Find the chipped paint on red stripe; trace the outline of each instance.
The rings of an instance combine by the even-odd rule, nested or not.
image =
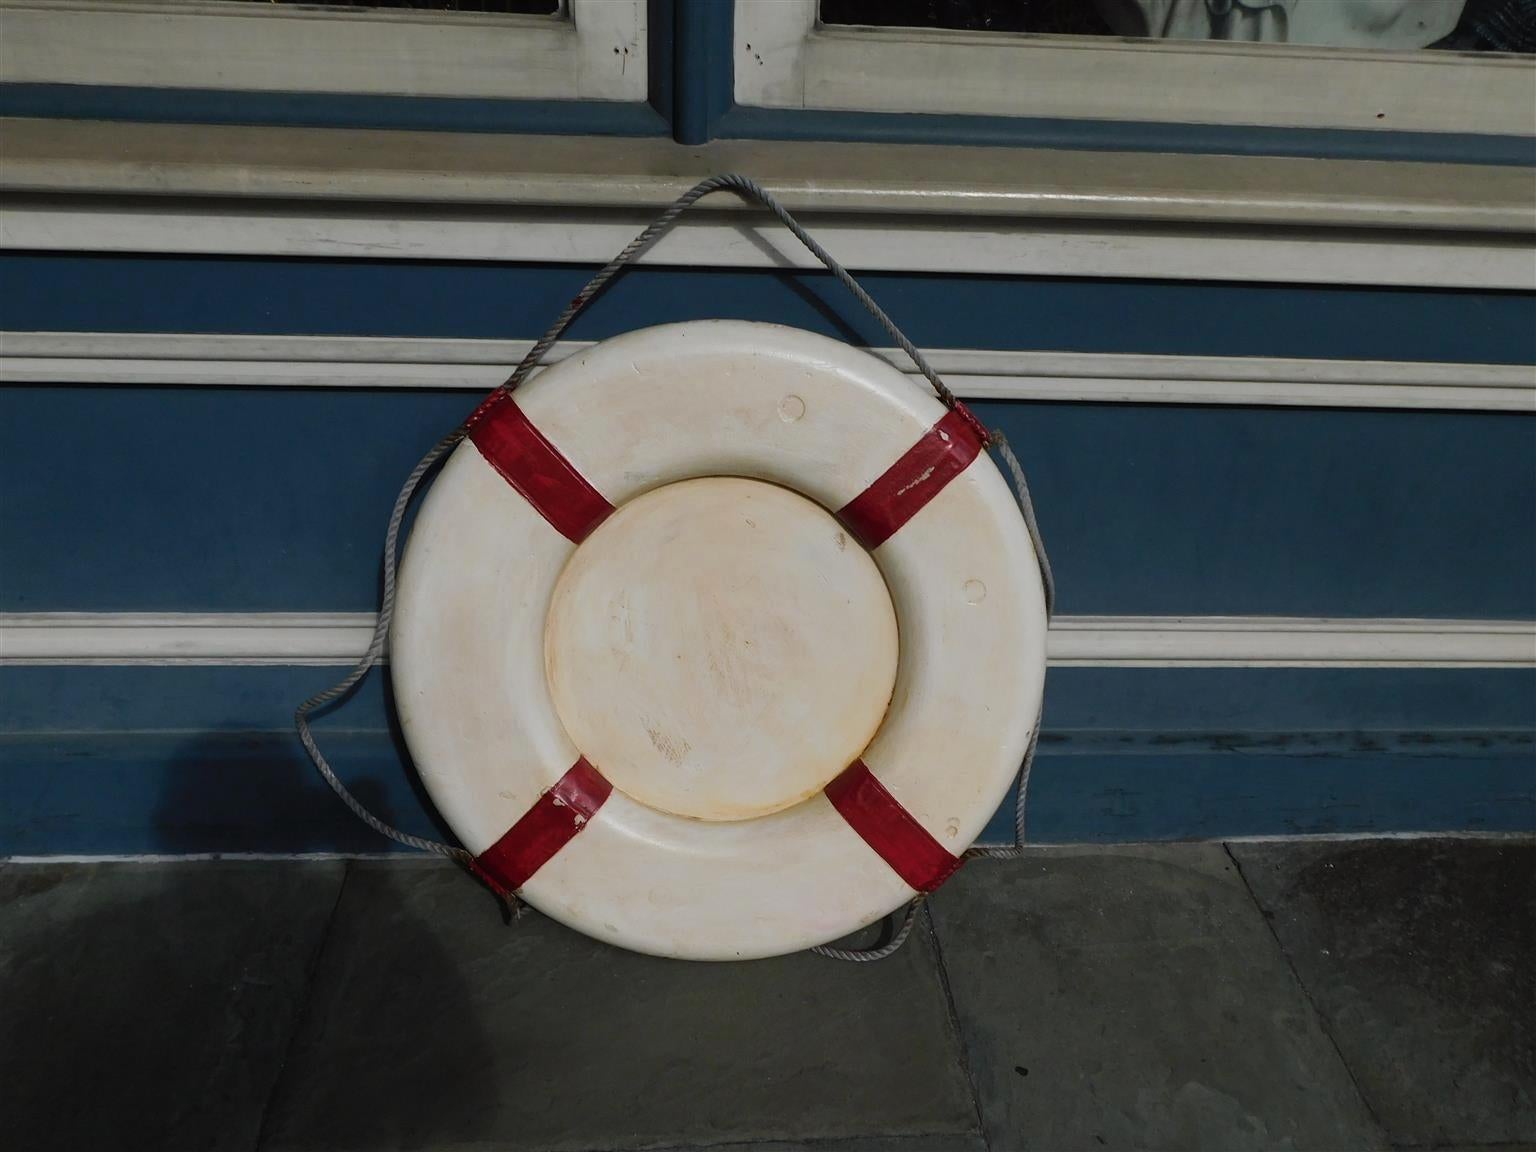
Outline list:
[[[611,504],[600,494],[526,416],[507,391],[494,392],[467,423],[468,437],[490,465],[510,484],[554,527],[573,542],[579,543],[615,510]]]
[[[503,892],[511,892],[520,888],[584,828],[606,801],[612,790],[611,785],[583,756],[497,841],[475,859],[475,868]]]
[[[865,548],[873,550],[901,528],[979,455],[986,439],[980,425],[963,405],[957,405],[885,472],[837,513],[839,519]]]
[[[935,890],[959,868],[962,859],[951,854],[896,800],[860,759],[855,761],[826,786],[825,795],[856,833],[914,890],[927,893]]]

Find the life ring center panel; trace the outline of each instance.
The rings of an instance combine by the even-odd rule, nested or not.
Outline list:
[[[553,702],[571,740],[613,785],[647,807],[704,821],[744,821],[790,807],[817,793],[863,751],[881,724],[891,699],[898,663],[898,624],[886,583],[871,557],[822,506],[776,484],[732,477],[709,477],[664,485],[622,505],[579,546],[557,582],[545,628],[545,666]]]

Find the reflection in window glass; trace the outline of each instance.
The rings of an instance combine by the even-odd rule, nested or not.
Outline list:
[[[859,25],[885,27],[940,28],[956,30],[1094,35],[1114,34],[1090,0],[821,0],[820,17],[824,24]]]
[[[925,28],[1068,35],[1107,35],[1170,40],[1214,40],[1402,50],[1428,47],[1464,51],[1536,53],[1536,0],[821,0],[820,15],[825,24]]]

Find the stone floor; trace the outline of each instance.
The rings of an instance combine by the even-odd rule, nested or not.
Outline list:
[[[1198,1148],[1209,1149],[1536,1148],[1536,841],[1438,839],[1041,850],[1018,862],[975,861],[943,888],[906,949],[881,964],[847,965],[809,955],[732,966],[667,962],[605,948],[535,915],[504,925],[492,900],[453,869],[422,861],[0,865],[0,1145],[18,1152],[209,1149],[635,1149],[864,1150]]]

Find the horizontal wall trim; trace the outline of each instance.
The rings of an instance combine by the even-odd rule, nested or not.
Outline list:
[[[1536,668],[1536,622],[1258,617],[1157,617],[1067,616],[1053,620],[1048,642],[1049,663],[1062,667],[1185,667]],[[0,613],[0,665],[162,666],[169,665],[347,665],[367,647],[375,619],[371,613]]]
[[[927,356],[957,392],[968,399],[1436,409],[1536,412],[1536,367],[1509,365],[947,349],[932,349]],[[487,390],[500,383],[531,346],[532,341],[347,337],[41,332],[0,332],[0,382],[39,384],[176,385],[251,387],[346,387]],[[591,345],[569,341],[558,344],[545,359],[552,364]],[[911,362],[895,348],[871,351],[915,376]]]
[[[872,270],[1536,289],[1535,226],[1526,172],[1517,167],[1400,162],[865,142],[725,140],[687,147],[668,140],[586,136],[496,137],[482,134],[235,125],[133,124],[16,117],[0,119],[7,210],[0,220],[0,244],[17,249],[410,259],[604,262],[681,192],[706,175],[727,170],[750,173],[798,213],[830,251],[851,267]],[[709,200],[643,257],[648,261],[707,267],[812,267],[814,262],[782,229],[723,195]]]
[[[660,210],[703,177],[728,170],[751,174],[795,212],[1066,219],[1172,224],[1192,229],[1211,224],[1353,228],[1365,230],[1536,234],[1528,171],[1498,164],[1470,174],[1464,164],[1239,155],[1240,140],[1218,154],[1191,154],[1172,147],[1127,151],[815,139],[722,139],[687,146],[662,138],[616,140],[610,135],[519,136],[461,132],[216,124],[102,122],[85,119],[2,117],[0,191],[11,194],[395,203],[404,216],[432,204]],[[924,116],[934,134],[952,130],[957,118]],[[701,213],[727,209],[733,201],[727,196],[703,201]],[[727,118],[759,110],[736,108]],[[1139,125],[1144,136],[1160,126]]]
[[[876,216],[807,211],[800,220],[839,261],[855,270],[1515,290],[1536,290],[1536,266],[1530,235],[1294,226],[1265,228],[1217,222],[1193,228],[1159,223],[926,214]],[[419,206],[225,199],[188,201],[168,197],[123,199],[13,195],[0,219],[0,248],[46,251],[604,264],[656,216],[656,210],[439,205]],[[786,230],[762,213],[729,208],[692,214],[638,257],[639,263],[720,268],[814,268],[820,265]]]
[[[1196,157],[1283,159],[1329,163],[1382,162],[1389,171],[1404,163],[1529,168],[1536,154],[1531,137],[1395,131],[1381,132],[1334,128],[1297,128],[1048,118],[1001,115],[931,115],[926,113],[766,108],[736,105],[713,122],[717,137],[734,141],[761,140],[991,148],[1092,150],[1118,154],[1160,154],[1181,160]],[[80,114],[129,119],[114,109],[89,109]],[[22,115],[32,110],[13,104],[13,114]],[[5,88],[0,87],[0,107],[4,107]]]
[[[1536,622],[1258,617],[1130,617],[1084,616],[1055,618],[1048,640],[1048,657],[1052,666],[1255,667],[1536,667]]]

